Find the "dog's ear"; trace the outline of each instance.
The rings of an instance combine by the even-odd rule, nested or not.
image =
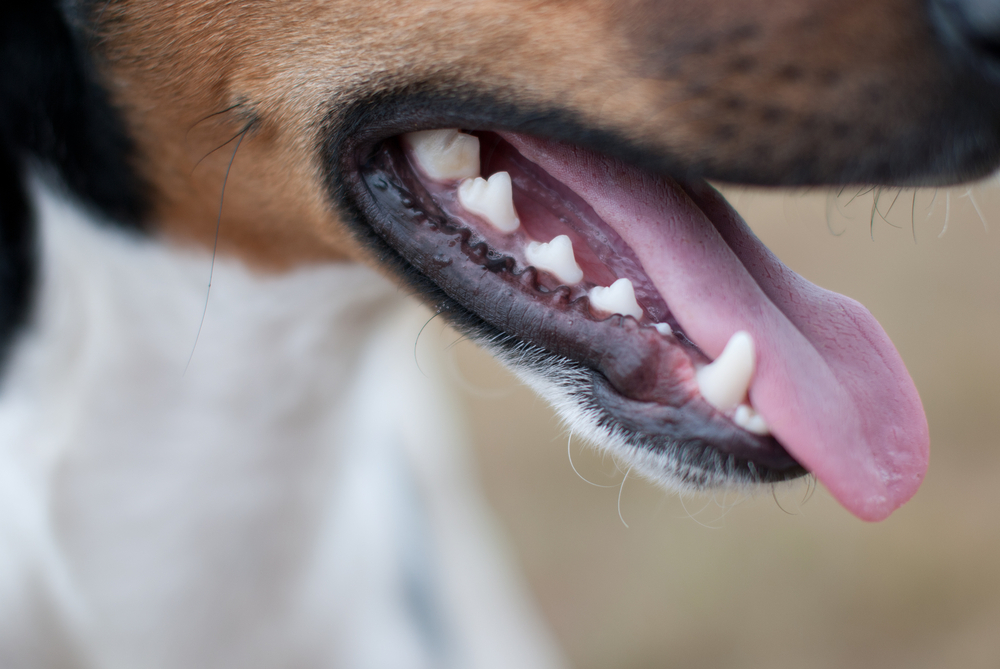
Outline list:
[[[51,169],[82,202],[99,210],[104,218],[129,226],[138,226],[143,214],[143,190],[130,164],[130,145],[124,127],[100,85],[87,50],[88,36],[83,8],[71,15],[58,0],[5,3],[0,12],[0,206],[0,362],[12,336],[28,315],[35,267],[35,233],[26,186],[26,166],[33,165]]]
[[[27,3],[10,3],[0,13],[0,57],[4,67],[0,73],[0,131],[8,153],[22,160],[26,155],[54,166],[72,192],[116,222],[137,226],[143,214],[142,188],[130,161],[132,148],[122,121],[100,84],[88,47],[93,39],[87,27],[87,10],[63,11],[63,3],[54,0]]]

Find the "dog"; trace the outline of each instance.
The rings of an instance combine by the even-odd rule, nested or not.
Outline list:
[[[895,349],[864,307],[804,282],[780,264],[705,180],[772,186],[953,184],[990,173],[1000,156],[996,9],[977,0],[812,0],[732,3],[687,1],[331,2],[64,0],[4,8],[0,108],[0,545],[0,659],[3,667],[555,667],[563,662],[489,531],[489,514],[468,480],[445,386],[421,375],[411,357],[422,316],[409,306],[415,297],[487,349],[556,406],[573,431],[669,488],[751,487],[814,474],[849,511],[867,521],[885,518],[914,494],[926,470],[929,437],[920,399]]]

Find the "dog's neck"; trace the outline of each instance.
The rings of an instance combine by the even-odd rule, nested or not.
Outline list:
[[[37,184],[34,191],[42,232],[42,269],[33,319],[16,346],[0,387],[0,568],[0,650],[37,658],[43,648],[50,666],[136,666],[400,666],[442,666],[445,654],[475,667],[480,659],[503,659],[501,666],[548,666],[546,642],[481,528],[483,510],[464,482],[452,409],[440,400],[447,390],[413,364],[413,340],[428,315],[412,308],[398,290],[366,268],[347,264],[307,268],[279,276],[257,276],[238,262],[185,251],[109,229]],[[451,641],[470,638],[490,642],[482,647],[454,648]]]
[[[352,265],[310,268],[278,277],[257,277],[235,262],[216,259],[209,294],[210,255],[174,249],[150,239],[132,238],[94,221],[44,187],[35,187],[35,199],[41,226],[42,267],[33,320],[17,346],[5,376],[0,419],[9,459],[39,487],[34,491],[50,504],[60,556],[51,555],[54,546],[33,547],[47,554],[26,556],[32,567],[64,558],[75,582],[67,592],[58,593],[60,614],[77,611],[74,627],[100,620],[99,626],[122,629],[156,646],[155,622],[143,620],[142,610],[171,610],[169,598],[199,597],[199,590],[258,611],[269,608],[246,597],[256,581],[280,580],[300,556],[304,534],[294,523],[322,523],[301,514],[320,505],[305,498],[330,494],[317,488],[344,466],[345,431],[356,425],[347,412],[367,337],[400,306],[393,288],[368,270]],[[206,622],[180,614],[173,631]],[[227,570],[246,573],[226,586],[216,575]],[[166,570],[176,578],[145,578],[142,570]],[[39,499],[9,500],[15,508],[33,506]],[[173,580],[173,592],[149,592]],[[145,532],[156,541],[135,540]]]

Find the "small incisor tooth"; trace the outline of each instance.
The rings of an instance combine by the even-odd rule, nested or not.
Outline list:
[[[755,355],[753,339],[747,331],[738,331],[732,335],[722,353],[711,363],[698,370],[696,376],[699,389],[704,399],[721,412],[725,413],[734,409],[744,401],[755,369]]]
[[[757,413],[755,409],[747,404],[740,404],[736,409],[733,416],[733,422],[740,427],[750,432],[762,436],[770,435],[770,430],[762,416]]]
[[[620,278],[609,287],[594,286],[588,294],[591,306],[597,311],[612,314],[619,314],[632,317],[638,320],[642,318],[643,311],[636,301],[633,285],[628,278]]]
[[[458,198],[461,205],[468,211],[485,219],[492,225],[503,232],[508,233],[515,231],[520,225],[513,203],[511,178],[507,172],[498,172],[490,176],[488,180],[478,177],[462,181],[458,189]]]
[[[530,242],[525,249],[525,257],[528,263],[537,269],[550,273],[565,284],[571,286],[583,280],[583,271],[576,262],[571,239],[566,235],[558,235],[548,243]]]
[[[478,177],[480,173],[480,143],[477,137],[460,132],[454,128],[413,132],[404,135],[404,139],[411,149],[421,169],[431,178],[441,180],[454,180]]]

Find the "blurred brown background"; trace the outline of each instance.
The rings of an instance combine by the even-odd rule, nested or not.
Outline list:
[[[585,483],[569,466],[566,436],[545,405],[467,342],[452,347],[467,389],[482,478],[545,613],[578,668],[686,668],[1000,667],[1000,281],[1000,188],[981,184],[968,195],[966,189],[880,193],[878,212],[872,215],[874,192],[775,194],[732,189],[725,192],[762,239],[786,264],[816,283],[858,299],[875,314],[898,347],[921,393],[932,429],[931,471],[916,497],[884,523],[869,525],[853,518],[825,493],[803,484],[746,500],[724,495],[680,499],[631,476],[625,481],[613,462],[574,441],[571,456]]]

